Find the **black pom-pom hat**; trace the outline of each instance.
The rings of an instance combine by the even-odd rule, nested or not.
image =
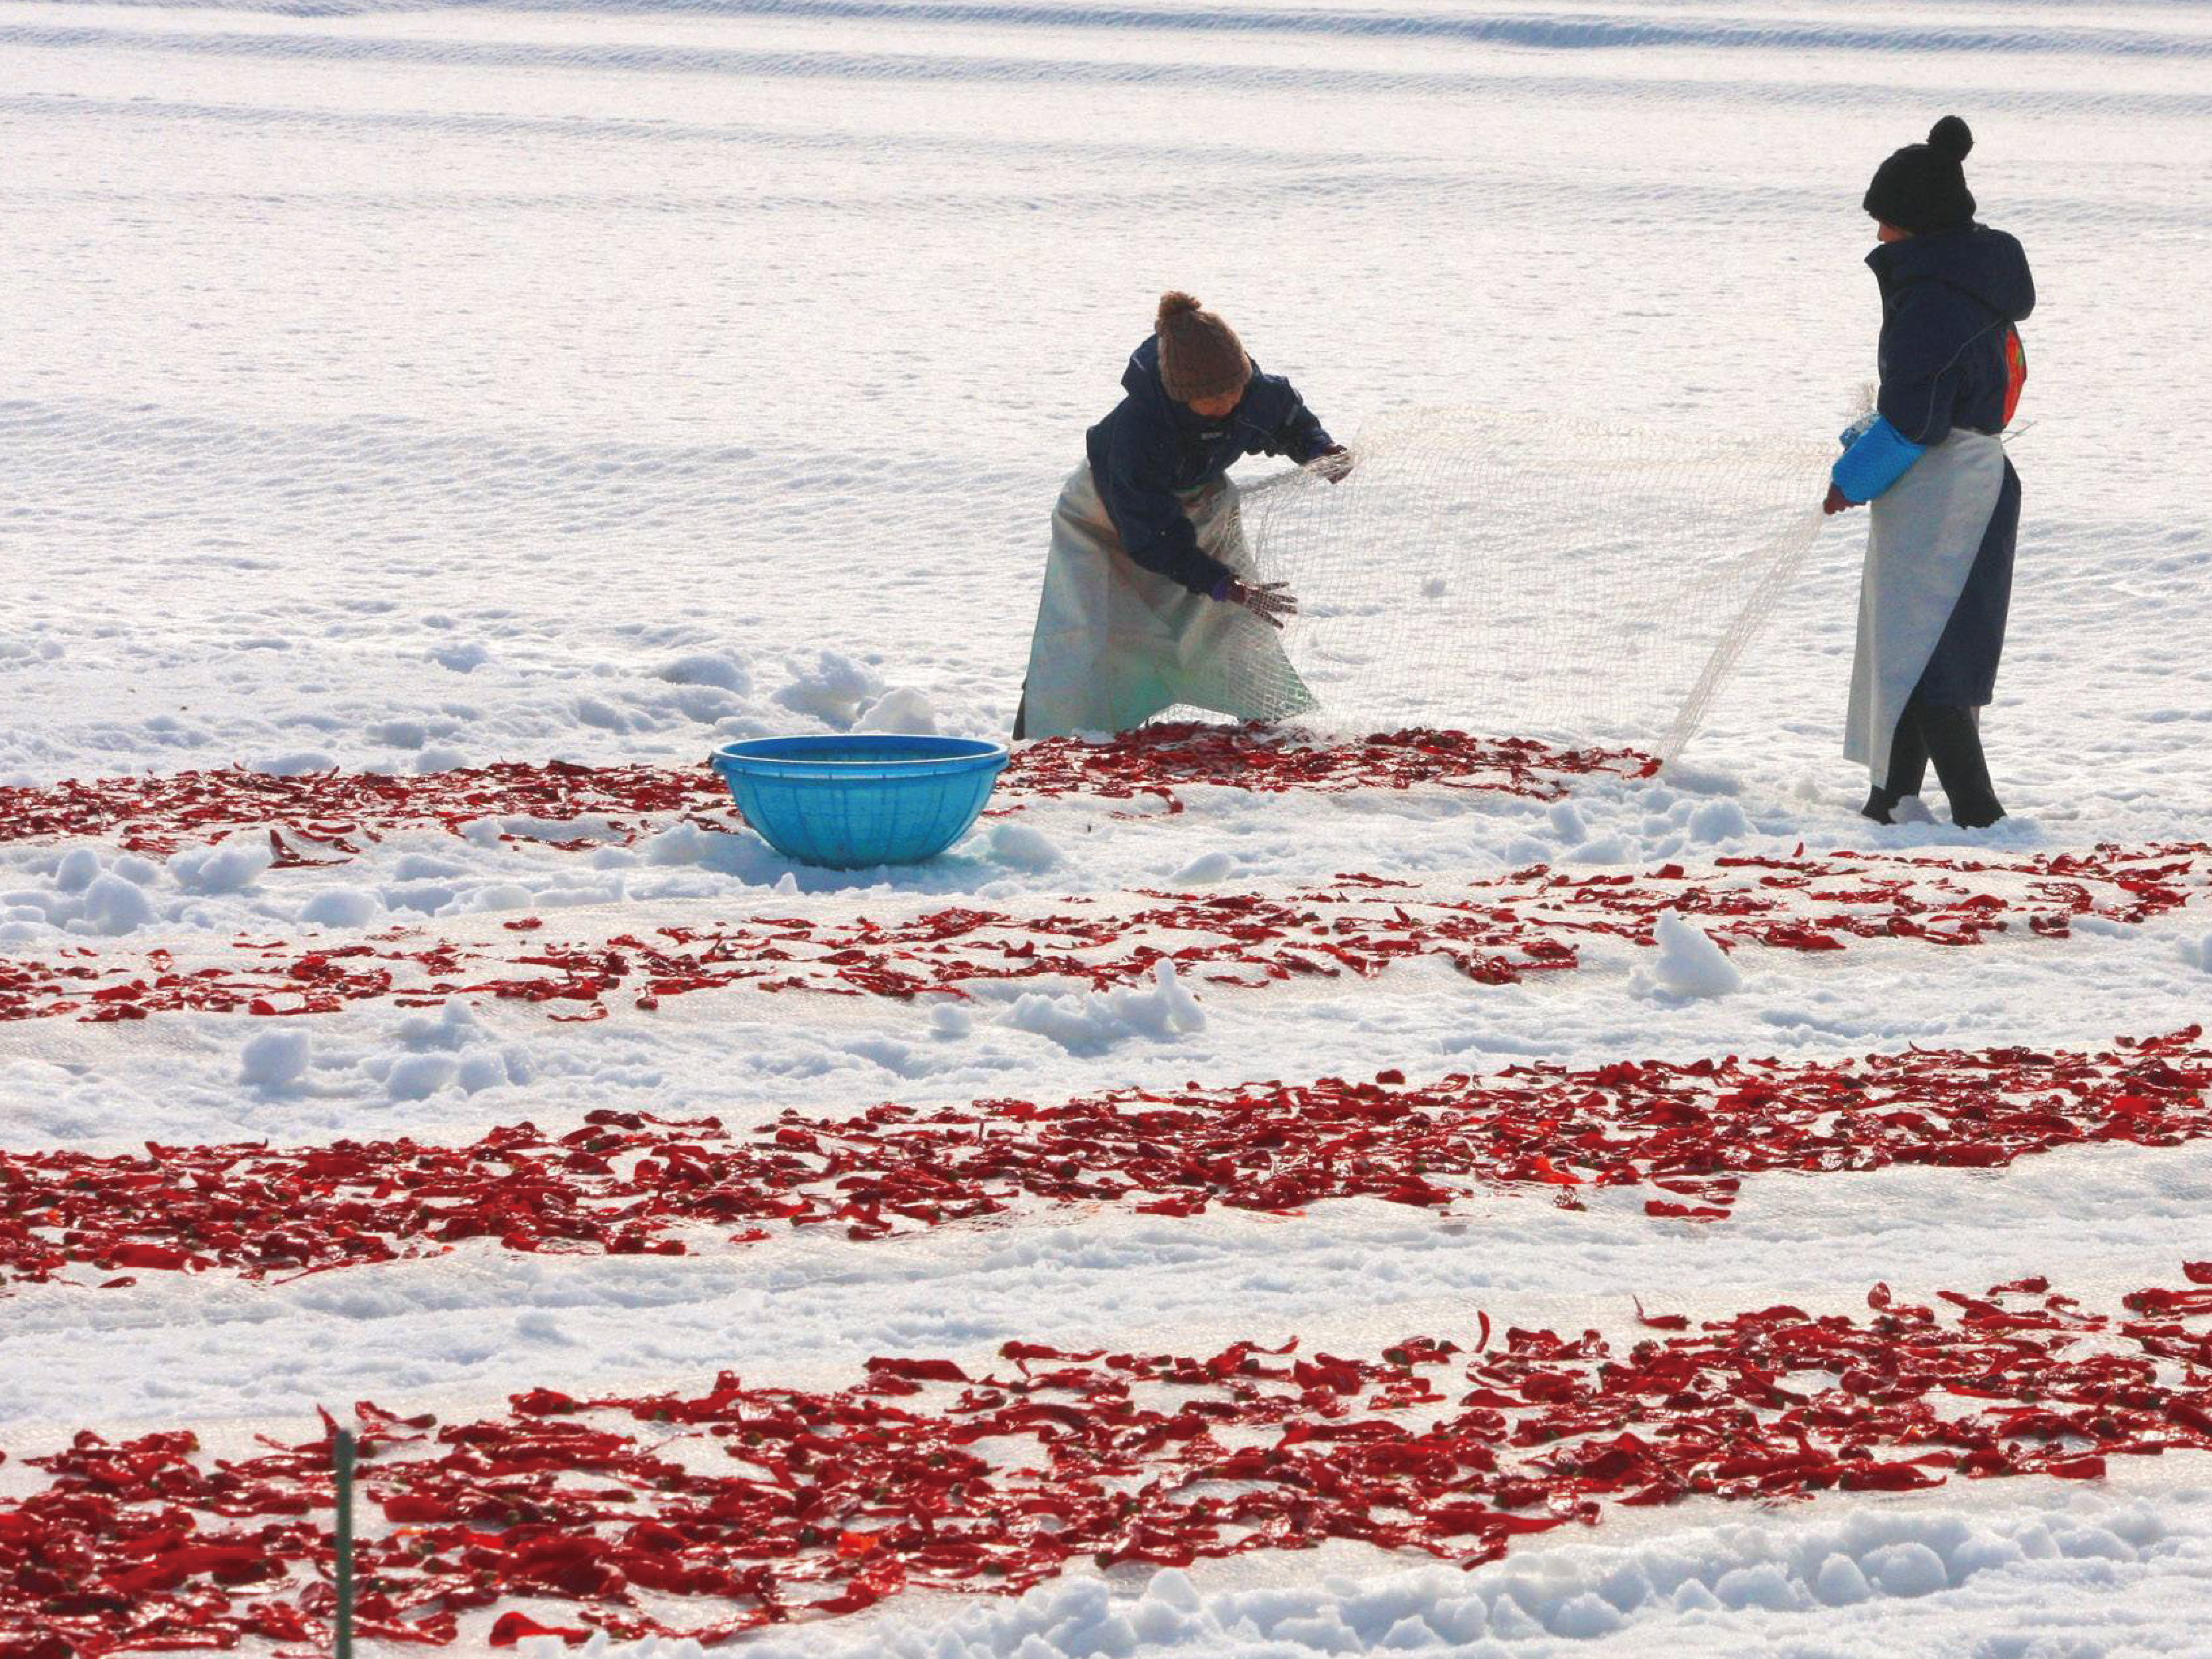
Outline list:
[[[1896,149],[1878,168],[1864,198],[1863,209],[1875,218],[1914,234],[1949,228],[1972,222],[1976,210],[1975,198],[1965,182],[1962,163],[1975,143],[1971,130],[1963,119],[1954,114],[1943,116],[1930,130],[1926,142]]]

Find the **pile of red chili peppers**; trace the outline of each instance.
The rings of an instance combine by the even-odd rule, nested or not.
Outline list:
[[[1209,1357],[1077,1352],[1010,1341],[986,1375],[945,1358],[878,1358],[840,1392],[750,1388],[726,1372],[701,1392],[581,1399],[538,1388],[467,1424],[357,1405],[369,1522],[360,1559],[363,1636],[420,1644],[685,1634],[708,1638],[858,1610],[906,1588],[1017,1591],[1083,1561],[1164,1565],[1341,1538],[1472,1564],[1503,1555],[1513,1536],[1692,1495],[1759,1499],[2023,1474],[2094,1478],[2111,1456],[2212,1449],[2212,1262],[2188,1262],[2182,1279],[2093,1311],[2035,1278],[1915,1307],[1875,1286],[1865,1317],[1778,1306],[1705,1322],[1643,1312],[1633,1340],[1475,1327],[1350,1358],[1244,1340]],[[678,1255],[819,1225],[866,1241],[1039,1204],[1112,1203],[1166,1217],[1223,1206],[1279,1214],[1346,1197],[1440,1208],[1480,1192],[1531,1186],[1572,1209],[1620,1188],[1662,1220],[1724,1221],[1747,1176],[1923,1164],[1990,1168],[2069,1146],[2172,1146],[2212,1135],[2212,1053],[2195,1027],[2098,1051],[1911,1051],[1839,1063],[1739,1060],[1514,1068],[1492,1076],[1246,1085],[782,1118],[754,1131],[602,1109],[557,1136],[518,1123],[451,1147],[404,1140],[149,1148],[146,1156],[0,1152],[0,1282],[126,1286],[148,1272],[225,1272],[258,1280],[438,1254],[478,1238],[510,1250]],[[564,942],[523,916],[488,945],[391,932],[328,950],[242,939],[194,962],[161,951],[0,961],[0,1018],[130,1019],[179,1010],[277,1015],[482,998],[543,1003],[569,1021],[722,986],[909,999],[999,981],[1103,988],[1141,982],[1165,958],[1209,987],[1355,975],[1430,956],[1486,984],[1575,968],[1590,937],[1649,943],[1662,911],[1689,916],[1721,945],[1821,951],[1886,938],[1945,947],[2146,921],[2180,908],[2212,866],[2212,847],[2192,843],[1984,860],[1835,853],[1590,876],[1535,867],[1441,893],[1359,873],[1286,896],[1159,893],[1031,916],[953,908],[892,923],[775,918]],[[226,1461],[182,1430],[26,1458],[44,1484],[0,1502],[0,1659],[51,1659],[272,1640],[289,1654],[323,1650],[332,1610],[329,1419],[323,1437]],[[398,777],[216,772],[0,791],[0,842],[96,835],[154,855],[240,832],[269,836],[281,867],[343,861],[386,833],[424,826],[574,849],[629,842],[676,818],[726,830],[735,817],[710,772],[550,764]],[[1005,794],[1181,801],[1197,785],[1261,792],[1438,786],[1556,799],[1578,775],[1644,775],[1645,757],[1411,730],[1331,746],[1254,729],[1171,726],[1094,745],[1054,739],[1018,755]]]
[[[1971,946],[2019,925],[2038,935],[2064,936],[2078,917],[2133,925],[2184,906],[2212,848],[2192,843],[1987,860],[1837,853],[1826,858],[1723,858],[1695,872],[1674,864],[1636,874],[1565,875],[1540,866],[1432,897],[1407,883],[1346,873],[1328,887],[1291,895],[1149,893],[1142,908],[1115,909],[1072,898],[1065,913],[1029,917],[957,907],[890,924],[772,918],[568,943],[531,938],[504,950],[444,940],[410,949],[404,932],[341,946],[301,950],[281,940],[235,941],[226,958],[190,966],[166,951],[104,954],[80,946],[52,959],[0,957],[0,1021],[63,1016],[110,1022],[181,1010],[270,1015],[321,1013],[365,1000],[430,1006],[453,997],[539,1003],[576,1010],[555,1019],[599,1019],[617,994],[647,1010],[666,997],[734,986],[908,999],[931,992],[959,997],[977,982],[1046,980],[1095,990],[1142,982],[1164,958],[1212,986],[1258,986],[1302,976],[1374,975],[1395,961],[1437,957],[1479,983],[1500,984],[1579,966],[1577,939],[1602,934],[1649,945],[1662,911],[1690,916],[1725,949],[1751,945],[1804,951],[1838,951],[1854,938]],[[509,932],[533,937],[543,923],[529,916],[503,924]]]
[[[1416,1087],[1401,1079],[1099,1095],[1047,1106],[1006,1099],[924,1112],[887,1103],[842,1121],[788,1113],[757,1132],[732,1134],[712,1117],[678,1122],[604,1109],[557,1138],[521,1123],[453,1147],[401,1139],[285,1149],[249,1145],[149,1148],[147,1156],[0,1152],[0,1280],[47,1281],[83,1269],[117,1286],[147,1271],[227,1270],[258,1279],[441,1253],[472,1238],[520,1250],[669,1255],[821,1224],[866,1240],[1003,1212],[1019,1201],[1125,1203],[1149,1214],[1191,1215],[1213,1205],[1279,1213],[1350,1196],[1438,1208],[1482,1188],[1533,1185],[1573,1207],[1602,1188],[1643,1188],[1647,1214],[1703,1222],[1725,1218],[1747,1175],[1870,1170],[1900,1164],[1990,1169],[2067,1146],[2170,1146],[2212,1135],[2212,1053],[2194,1028],[2097,1052],[1910,1050],[1838,1064],[1765,1060],[1518,1067],[1486,1080],[1456,1075]]]
[[[502,841],[538,843],[571,851],[632,843],[674,816],[718,830],[738,822],[725,784],[707,767],[581,766],[558,763],[508,763],[415,775],[333,771],[281,777],[240,768],[0,788],[0,843],[68,837],[117,838],[124,849],[164,857],[187,843],[218,842],[242,830],[269,833],[281,867],[342,862],[394,830],[431,827],[455,834],[489,820]],[[1273,728],[1194,724],[1154,725],[1097,744],[1056,738],[1018,749],[999,787],[1003,802],[1081,794],[1115,800],[1152,796],[1182,811],[1176,787],[1202,786],[1256,793],[1401,789],[1425,783],[1548,800],[1563,797],[1577,776],[1648,776],[1657,763],[1631,750],[1559,749],[1528,739],[1485,739],[1458,731],[1412,728],[1346,742],[1313,742]]]
[[[1372,1356],[1343,1357],[1243,1340],[1210,1356],[1082,1352],[1010,1341],[983,1375],[945,1358],[872,1358],[863,1382],[833,1394],[750,1387],[727,1372],[698,1392],[580,1398],[542,1388],[513,1396],[507,1413],[453,1424],[358,1405],[368,1534],[359,1553],[361,1633],[383,1640],[447,1646],[475,1613],[474,1638],[505,1647],[530,1634],[726,1637],[770,1623],[851,1613],[907,1588],[1006,1592],[1042,1582],[1076,1561],[1160,1565],[1346,1538],[1469,1565],[1500,1557],[1514,1536],[1692,1496],[1771,1501],[1830,1489],[1901,1492],[1959,1478],[2100,1476],[2111,1458],[2212,1449],[2212,1261],[2184,1264],[2185,1285],[2136,1291],[2113,1312],[2093,1310],[2033,1278],[1916,1307],[1875,1286],[1864,1316],[1776,1305],[1695,1325],[1681,1315],[1645,1316],[1634,1341],[1511,1328],[1494,1346],[1486,1316],[1456,1340],[1412,1335]],[[33,1495],[0,1502],[0,1655],[56,1659],[165,1647],[321,1643],[331,1607],[328,1419],[323,1437],[237,1460],[206,1458],[186,1430],[111,1443],[87,1431],[63,1451],[27,1460],[47,1477]]]
[[[1046,739],[1016,751],[1000,788],[1015,798],[1080,795],[1103,799],[1157,798],[1173,813],[1184,810],[1176,787],[1212,787],[1259,793],[1403,790],[1423,783],[1552,801],[1566,796],[1572,779],[1595,775],[1640,779],[1658,770],[1658,760],[1632,750],[1559,748],[1527,738],[1482,738],[1455,729],[1407,728],[1340,744],[1302,744],[1266,726],[1188,723],[1152,725],[1098,744],[1068,738]]]
[[[290,862],[341,862],[388,832],[408,828],[441,828],[455,834],[478,820],[533,819],[545,829],[513,832],[505,839],[543,841],[571,850],[634,841],[649,816],[692,812],[729,803],[727,790],[710,770],[643,766],[590,767],[557,763],[508,763],[416,775],[334,771],[279,776],[237,767],[162,775],[70,781],[46,787],[0,787],[0,842],[72,837],[116,838],[125,850],[165,857],[185,844],[216,842],[240,830],[266,830]],[[549,826],[593,820],[573,838],[554,839]]]

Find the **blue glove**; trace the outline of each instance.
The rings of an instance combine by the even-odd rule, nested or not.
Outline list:
[[[1832,488],[1852,504],[1870,501],[1892,487],[1925,452],[1925,447],[1905,439],[1887,419],[1877,415],[1846,431],[1850,444],[1832,471]]]

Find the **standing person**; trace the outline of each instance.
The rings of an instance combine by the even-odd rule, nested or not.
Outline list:
[[[1883,312],[1879,349],[1880,390],[1874,414],[1847,432],[1824,507],[1829,514],[1872,501],[1846,735],[1845,757],[1869,766],[1873,785],[1863,814],[1889,823],[1901,800],[1919,794],[1931,758],[1957,825],[1980,829],[2003,818],[1979,739],[1978,711],[1990,702],[2006,629],[2021,489],[1998,435],[2010,421],[2027,370],[2016,325],[2033,312],[2035,289],[2021,246],[2012,235],[1978,224],[1961,164],[1974,143],[1966,123],[1954,114],[1937,121],[1926,143],[1900,148],[1878,167],[1863,204],[1878,225],[1879,246],[1866,258],[1880,287]]]
[[[1188,294],[1170,291],[1161,296],[1152,334],[1133,352],[1121,380],[1126,396],[1087,435],[1087,459],[1069,477],[1053,514],[1050,550],[1015,738],[1129,730],[1174,704],[1188,704],[1245,719],[1274,719],[1316,706],[1274,637],[1298,607],[1284,583],[1252,580],[1227,467],[1255,453],[1287,457],[1338,479],[1350,468],[1349,453],[1332,439],[1288,380],[1260,370],[1228,324]]]

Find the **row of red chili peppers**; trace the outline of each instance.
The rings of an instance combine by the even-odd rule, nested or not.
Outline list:
[[[478,821],[527,820],[499,837],[572,850],[631,843],[674,815],[725,830],[738,821],[726,787],[707,767],[588,766],[513,763],[411,775],[337,771],[281,776],[237,768],[0,788],[0,843],[68,837],[116,838],[125,850],[165,856],[187,842],[219,841],[242,830],[269,832],[283,866],[344,861],[384,835],[410,828],[441,828],[453,834]],[[1408,787],[1423,783],[1551,800],[1565,795],[1571,780],[1595,774],[1645,776],[1657,763],[1631,750],[1560,749],[1528,739],[1484,739],[1459,731],[1409,728],[1342,742],[1317,741],[1267,727],[1165,723],[1095,744],[1056,738],[1018,749],[999,788],[1001,800],[1013,802],[1076,794],[1113,799],[1153,797],[1182,811],[1177,788],[1197,785],[1262,793]],[[575,824],[565,837],[542,826]]]
[[[678,1122],[602,1109],[557,1137],[519,1123],[459,1146],[346,1139],[319,1147],[149,1146],[146,1156],[0,1152],[0,1280],[44,1282],[84,1271],[120,1286],[144,1271],[223,1270],[257,1279],[443,1253],[466,1239],[489,1239],[509,1249],[678,1255],[720,1237],[746,1244],[784,1229],[829,1225],[865,1240],[1000,1213],[1019,1202],[1121,1203],[1152,1214],[1193,1215],[1212,1205],[1280,1213],[1352,1196],[1440,1208],[1481,1190],[1534,1185],[1570,1208],[1607,1188],[1639,1188],[1648,1214],[1703,1223],[1727,1217],[1747,1175],[1865,1171],[1902,1164],[1992,1169],[2060,1147],[2101,1144],[2170,1146],[2212,1135],[2212,1052],[2196,1027],[2099,1051],[1913,1050],[1837,1063],[1730,1059],[1568,1068],[1539,1065],[1412,1086],[1390,1072],[1376,1080],[1109,1093],[1048,1105],[1005,1099],[926,1111],[885,1103],[843,1119],[787,1113],[759,1130],[732,1134],[712,1116]]]
[[[1638,873],[1572,875],[1540,866],[1463,886],[1453,898],[1422,896],[1412,883],[1345,873],[1328,886],[1291,895],[1140,893],[1134,908],[1070,897],[1060,913],[1032,917],[956,907],[896,923],[818,923],[801,915],[660,930],[589,943],[536,940],[502,951],[396,930],[353,944],[301,950],[280,939],[233,942],[227,961],[186,968],[168,951],[105,952],[74,946],[52,959],[0,957],[0,1021],[68,1015],[108,1022],[182,1010],[269,1015],[326,1012],[362,1000],[430,1006],[453,996],[542,1003],[577,1010],[556,1019],[603,1018],[617,994],[649,1010],[666,997],[732,986],[908,999],[928,992],[957,996],[975,981],[1046,980],[1101,988],[1142,982],[1167,957],[1214,986],[1256,986],[1300,976],[1374,975],[1395,961],[1436,956],[1480,983],[1504,983],[1578,966],[1577,937],[1604,934],[1648,945],[1658,915],[1670,909],[1693,919],[1727,949],[1750,944],[1802,951],[1840,951],[1849,939],[1906,939],[1939,945],[1972,945],[2014,927],[2061,937],[2082,916],[2128,926],[2185,905],[2212,849],[2199,842],[1990,860],[1839,853],[1826,858],[1723,858],[1695,872],[1674,863]],[[538,917],[505,923],[519,934],[541,931]]]
[[[541,1634],[726,1638],[766,1624],[847,1614],[908,1589],[1015,1593],[1080,1562],[1159,1565],[1347,1539],[1471,1565],[1502,1556],[1516,1536],[1692,1496],[1767,1502],[1830,1490],[1908,1491],[1960,1477],[2098,1477],[2111,1457],[2212,1450],[2212,1261],[2185,1264],[2185,1284],[2134,1291],[2115,1312],[2092,1310],[2035,1278],[1913,1307],[1876,1285],[1864,1317],[1778,1305],[1706,1322],[1638,1313],[1648,1334],[1632,1342],[1512,1328],[1493,1346],[1486,1316],[1456,1340],[1416,1336],[1357,1358],[1244,1340],[1209,1356],[1108,1353],[1009,1341],[983,1376],[945,1358],[872,1358],[864,1382],[830,1394],[749,1385],[726,1372],[702,1391],[579,1398],[543,1388],[512,1396],[508,1411],[453,1424],[357,1405],[369,1525],[357,1561],[362,1634],[431,1647]],[[26,1459],[46,1478],[31,1496],[0,1500],[0,1659],[55,1659],[275,1640],[294,1655],[320,1651],[331,1612],[331,1420],[321,1437],[239,1459],[207,1458],[188,1430],[112,1442],[87,1431],[60,1452]],[[520,1597],[571,1609],[554,1622],[499,1604]]]

